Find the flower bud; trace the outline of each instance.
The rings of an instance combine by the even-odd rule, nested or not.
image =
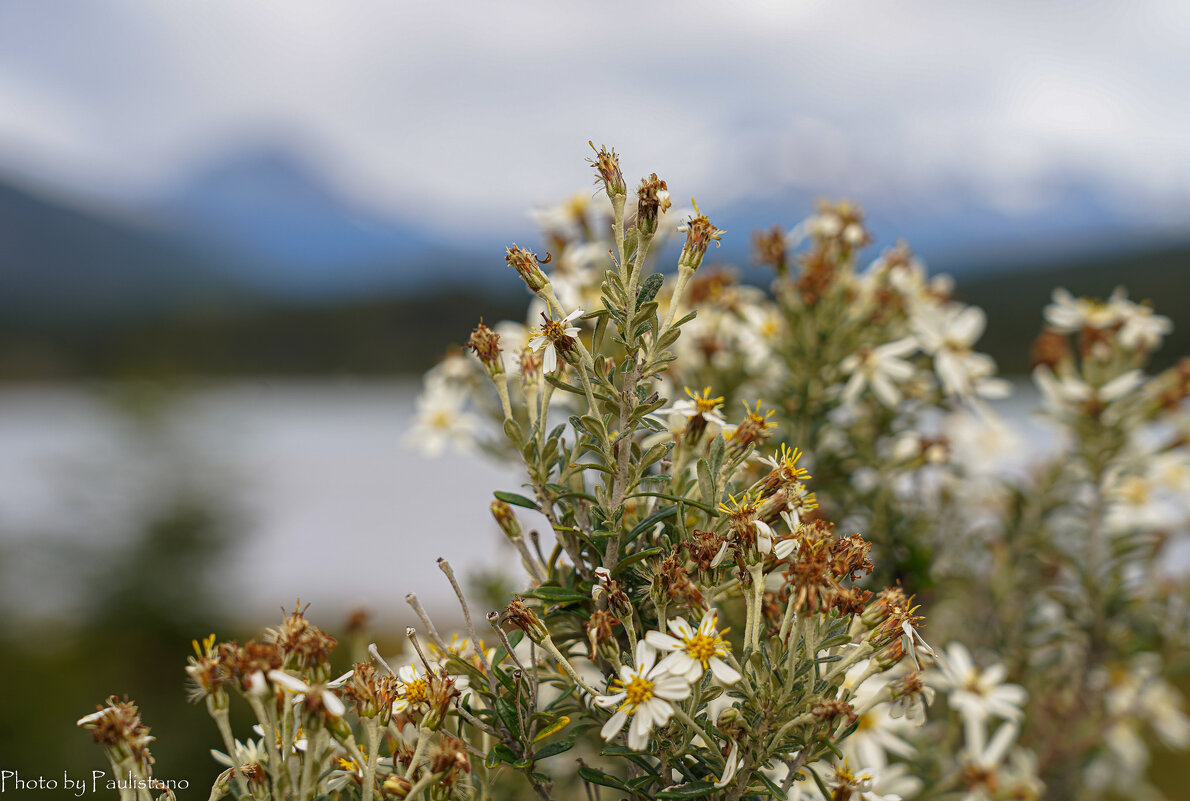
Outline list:
[[[737,707],[731,706],[724,709],[719,715],[716,721],[716,728],[726,737],[737,742],[746,740],[749,733],[747,723]]]
[[[385,780],[381,786],[381,793],[383,797],[400,800],[407,798],[412,788],[412,782],[400,776],[390,776]]]
[[[523,538],[523,531],[515,514],[507,503],[498,499],[491,502],[490,509],[493,517],[502,531],[510,541],[515,542]]]

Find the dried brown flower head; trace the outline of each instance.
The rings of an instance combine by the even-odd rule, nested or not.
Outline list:
[[[504,365],[501,356],[500,338],[496,333],[484,325],[482,320],[471,334],[466,346],[474,352],[489,374],[493,377],[504,373]]]
[[[643,179],[637,193],[637,209],[636,226],[641,235],[652,236],[657,231],[659,214],[668,210],[672,206],[666,182],[653,173],[648,178]]]
[[[609,198],[626,195],[626,183],[620,167],[619,158],[614,149],[609,149],[602,145],[597,151],[592,141],[588,143],[596,153],[595,159],[587,159],[595,168],[597,175],[596,183],[602,183]]]
[[[506,249],[506,263],[515,269],[532,292],[537,292],[550,282],[549,280],[539,265],[549,263],[553,257],[548,252],[545,259],[539,259],[533,251],[521,248],[514,243]]]

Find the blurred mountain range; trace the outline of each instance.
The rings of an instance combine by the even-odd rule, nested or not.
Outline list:
[[[445,341],[459,341],[478,317],[520,316],[523,290],[503,269],[503,239],[480,232],[468,238],[388,216],[346,197],[300,157],[263,143],[238,149],[191,171],[161,196],[134,208],[100,206],[0,179],[0,376],[133,374],[148,364],[200,372],[383,372],[424,367]],[[881,231],[894,231],[911,241],[933,269],[957,275],[962,296],[987,308],[992,322],[986,344],[1009,367],[1019,368],[1051,287],[1060,285],[1089,294],[1105,294],[1121,282],[1190,329],[1181,301],[1190,296],[1190,232],[1151,232],[1130,224],[1086,186],[1057,181],[1045,200],[1026,213],[999,212],[957,192],[927,207],[885,201],[868,209],[880,246],[893,243]],[[809,193],[786,192],[720,210],[714,220],[729,232],[716,259],[747,265],[749,232],[778,223],[788,227],[813,207]],[[745,270],[750,280],[765,280],[759,270]]]

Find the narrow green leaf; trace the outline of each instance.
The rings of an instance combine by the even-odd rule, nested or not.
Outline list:
[[[496,491],[492,494],[498,499],[512,505],[535,510],[540,510],[540,506],[536,502],[529,498],[515,493],[500,491]]]

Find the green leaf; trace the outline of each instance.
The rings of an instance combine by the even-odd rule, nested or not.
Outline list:
[[[714,480],[708,464],[705,459],[700,458],[696,465],[697,474],[700,493],[703,499],[708,504],[714,504],[717,498]]]
[[[555,741],[536,751],[533,756],[535,760],[543,760],[548,758],[565,752],[573,748],[574,744],[573,740],[563,739],[564,740]]]
[[[496,491],[492,494],[498,499],[512,505],[535,510],[540,510],[540,506],[533,500],[519,494],[501,491]]]
[[[575,589],[557,586],[541,586],[525,595],[553,603],[570,603],[581,602],[590,600],[590,596]]]
[[[493,666],[499,666],[508,656],[508,652],[502,644],[496,648],[492,663]],[[507,638],[510,644],[514,648],[518,645],[525,633],[517,628],[507,634]]]
[[[685,784],[669,788],[658,792],[655,797],[658,799],[674,799],[695,798],[707,795],[715,790],[714,784],[707,782],[690,782]]]
[[[493,747],[488,757],[489,761],[494,756],[500,761],[506,762],[510,764],[514,764],[519,760],[516,756],[506,744],[502,743],[496,743]]]
[[[656,525],[656,524],[674,516],[677,512],[677,506],[666,506],[643,519],[630,531],[624,542],[625,545],[631,542],[646,532],[651,531]]]
[[[619,779],[594,768],[585,765],[578,768],[579,776],[584,780],[590,783],[631,792],[631,788]]]
[[[516,709],[512,703],[508,698],[502,696],[495,699],[495,709],[501,721],[507,729],[515,735],[519,737],[521,733],[520,728],[520,723]]]
[[[705,512],[710,513],[714,511],[712,507],[689,498],[681,497],[666,493],[656,492],[647,492],[644,491],[635,493],[628,497],[656,497],[665,499],[676,503],[685,504],[699,509]]]
[[[721,433],[714,438],[709,448],[708,457],[709,465],[713,473],[717,475],[721,470],[725,454],[725,439]]]
[[[612,575],[619,575],[624,568],[648,558],[662,553],[664,549],[657,547],[653,547],[630,555],[618,563],[612,571]]]
[[[638,292],[636,305],[639,309],[643,304],[653,300],[664,283],[664,276],[659,273],[652,273],[644,279]]]

